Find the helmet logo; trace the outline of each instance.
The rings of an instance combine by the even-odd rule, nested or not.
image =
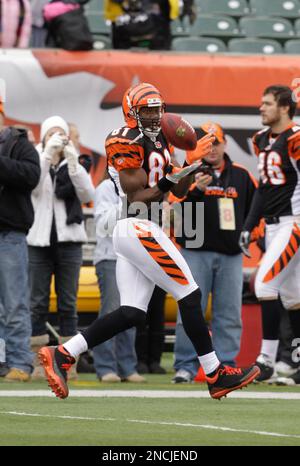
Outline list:
[[[147,103],[149,107],[154,106],[158,106],[162,105],[162,103],[160,99],[158,98],[148,98],[147,101]]]

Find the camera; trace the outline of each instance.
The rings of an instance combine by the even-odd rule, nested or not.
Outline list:
[[[213,177],[214,175],[214,171],[212,167],[209,163],[205,162],[202,162],[201,164],[194,173],[194,174],[199,173],[206,174],[204,175],[209,175]]]

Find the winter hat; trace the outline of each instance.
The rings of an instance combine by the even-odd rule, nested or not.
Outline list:
[[[65,132],[68,137],[69,135],[69,127],[67,123],[64,119],[59,116],[53,116],[48,118],[42,123],[41,127],[40,136],[40,140],[43,141],[48,131],[52,128],[57,127],[61,128]]]

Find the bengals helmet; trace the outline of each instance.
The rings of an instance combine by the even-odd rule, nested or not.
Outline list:
[[[149,137],[154,137],[158,135],[160,131],[160,123],[165,107],[165,103],[158,89],[148,83],[141,83],[131,87],[124,94],[122,105],[125,121],[128,127],[132,128],[139,127],[139,129]],[[156,107],[158,110],[156,115],[151,115],[148,119],[144,114],[143,118],[139,113],[142,107],[152,108]]]

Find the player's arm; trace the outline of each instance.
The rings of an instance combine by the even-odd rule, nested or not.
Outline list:
[[[288,153],[291,158],[296,162],[296,165],[299,172],[300,170],[300,131],[298,131],[288,139]]]
[[[259,223],[263,213],[263,200],[262,191],[259,186],[259,188],[255,191],[252,201],[249,213],[248,213],[243,229],[251,233],[251,232]]]
[[[263,198],[262,194],[263,186],[260,180],[258,188],[256,184],[255,188],[257,188],[253,194],[251,203],[247,217],[244,223],[243,230],[250,232],[259,224],[262,217],[263,211]],[[253,148],[256,155],[258,156],[260,151],[257,140],[258,134],[259,133],[255,133],[252,139]]]
[[[120,181],[122,189],[127,196],[130,203],[137,202],[142,202],[148,204],[152,202],[161,200],[163,195],[168,192],[184,178],[194,171],[198,167],[198,163],[187,167],[181,168],[170,166],[171,171],[161,178],[156,185],[150,188],[146,188],[147,182],[147,175],[143,168],[127,168],[120,171]]]
[[[128,168],[120,171],[119,173],[120,181],[122,189],[127,196],[129,203],[138,202],[142,202],[148,204],[155,201],[160,201],[162,197],[162,192],[157,185],[150,188],[144,188],[147,184],[147,174],[143,168]]]

